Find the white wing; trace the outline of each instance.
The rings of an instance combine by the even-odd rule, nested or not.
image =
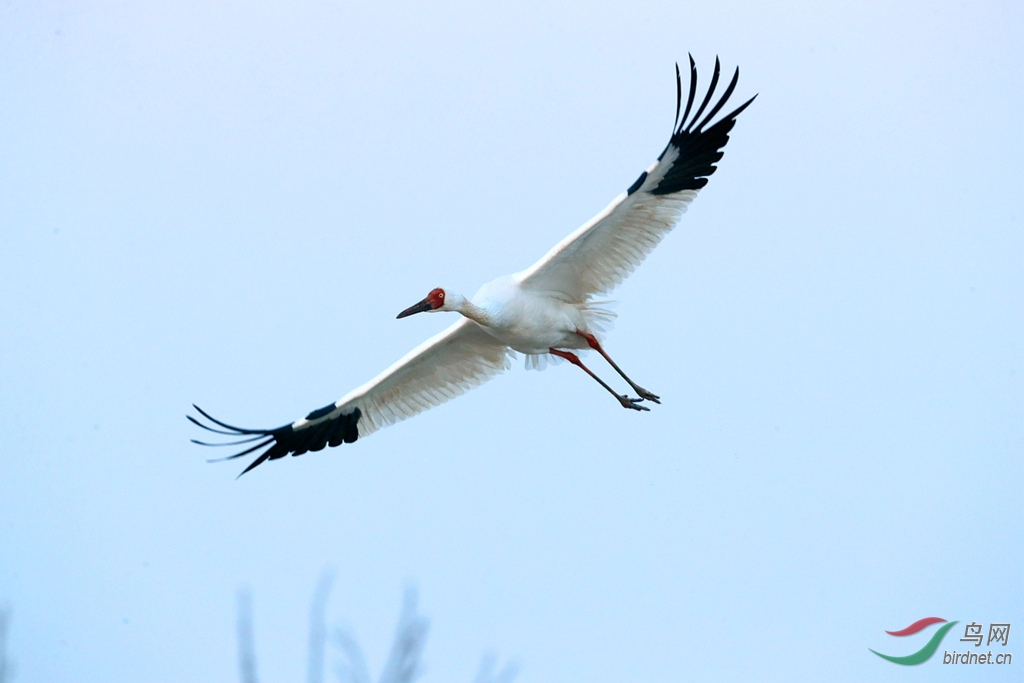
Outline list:
[[[224,444],[210,444],[192,440],[203,445],[236,445],[259,442],[248,448],[225,459],[241,457],[268,447],[242,473],[247,472],[265,461],[353,442],[382,428],[452,399],[498,374],[509,366],[509,349],[482,330],[478,324],[468,319],[462,319],[411,351],[375,378],[335,402],[310,413],[304,418],[275,429],[247,429],[235,427],[215,419],[197,406],[196,410],[221,429],[211,427],[190,416],[191,422],[216,433],[247,438]]]
[[[557,295],[569,302],[581,303],[620,284],[675,225],[692,200],[714,172],[737,116],[752,102],[752,98],[708,128],[703,128],[722,108],[732,93],[738,80],[738,69],[723,95],[703,120],[697,123],[711,99],[719,80],[720,64],[716,57],[715,69],[707,95],[693,117],[689,119],[697,85],[695,63],[690,57],[691,79],[686,109],[680,120],[681,82],[677,65],[677,109],[673,135],[664,151],[654,164],[640,175],[636,182],[599,214],[560,242],[533,266],[514,277],[524,287]]]
[[[371,381],[351,392],[334,404],[337,412],[344,413],[357,408],[363,413],[357,429],[361,437],[456,397],[492,378],[509,367],[509,349],[484,331],[476,322],[463,318],[414,349]]]

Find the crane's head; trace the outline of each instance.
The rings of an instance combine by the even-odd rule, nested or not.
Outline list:
[[[399,319],[421,312],[434,312],[444,310],[455,310],[452,306],[448,305],[450,297],[443,288],[435,288],[429,292],[426,298],[399,313],[397,317]],[[454,304],[454,300],[450,303]]]

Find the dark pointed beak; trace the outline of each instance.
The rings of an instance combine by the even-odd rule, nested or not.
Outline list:
[[[428,297],[406,309],[397,315],[397,320],[414,314],[432,310],[433,307]]]

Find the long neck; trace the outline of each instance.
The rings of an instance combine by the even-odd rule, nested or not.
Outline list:
[[[459,304],[457,310],[464,316],[474,321],[483,326],[489,326],[493,323],[493,318],[490,312],[483,308],[474,304],[470,301],[463,298]]]

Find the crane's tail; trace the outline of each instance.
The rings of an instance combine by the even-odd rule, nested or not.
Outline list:
[[[602,342],[604,337],[613,328],[617,314],[610,307],[616,305],[617,301],[607,300],[605,301],[594,301],[574,305],[583,316],[588,328],[588,332],[596,336]]]

